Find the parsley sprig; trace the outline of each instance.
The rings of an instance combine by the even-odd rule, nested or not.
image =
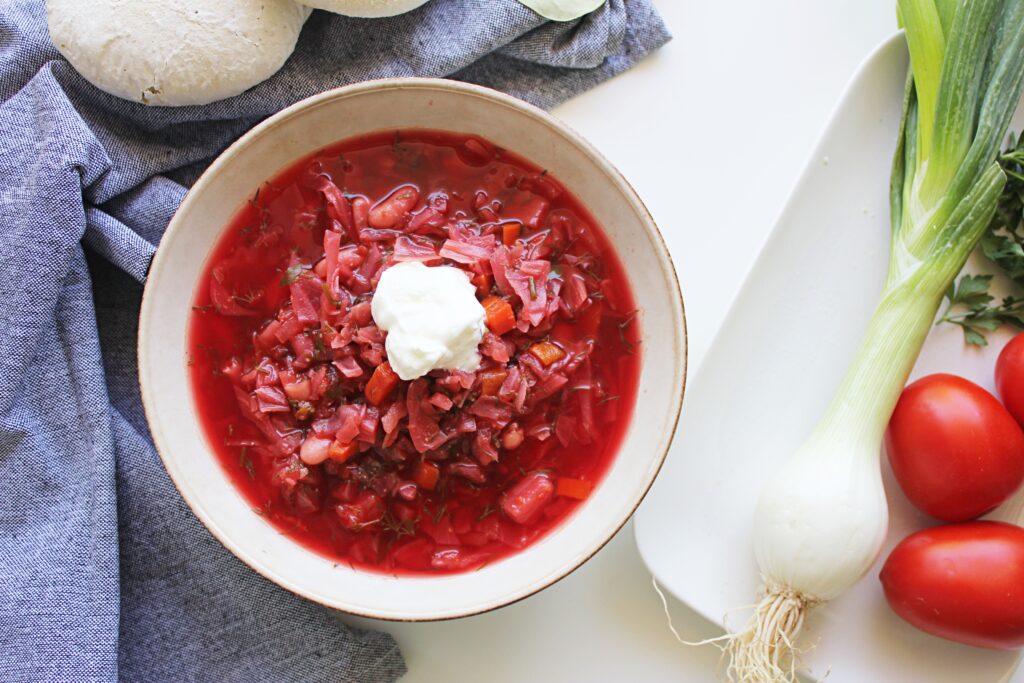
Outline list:
[[[1024,330],[1024,132],[1015,139],[1011,136],[1009,148],[997,158],[1007,176],[1007,182],[999,201],[996,212],[981,243],[981,251],[988,260],[997,266],[1018,292],[998,300],[989,292],[994,275],[962,275],[958,284],[951,285],[946,295],[949,305],[939,321],[962,326],[967,344],[982,347],[987,345],[986,333],[995,331],[1006,324]]]
[[[994,303],[997,299],[988,292],[993,275],[962,275],[958,285],[952,283],[946,295],[949,305],[939,322],[953,323],[963,328],[966,344],[982,347],[987,346],[986,333],[995,331],[1005,324],[1012,325],[1024,330],[1024,299],[1011,296],[1006,297],[998,303]]]

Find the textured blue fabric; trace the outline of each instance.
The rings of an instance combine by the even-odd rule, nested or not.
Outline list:
[[[149,439],[136,384],[135,337],[141,286],[156,244],[188,186],[209,160],[258,120],[302,98],[331,87],[368,78],[402,75],[449,76],[495,87],[548,107],[624,70],[669,38],[648,0],[612,0],[582,21],[548,24],[513,0],[435,0],[408,15],[386,20],[355,20],[316,11],[305,27],[294,55],[276,76],[240,96],[202,107],[151,109],[108,96],[85,82],[49,43],[42,0],[0,1],[0,347],[0,681],[393,681],[406,669],[390,636],[349,628],[331,611],[297,598],[258,576],[222,548],[188,510],[167,477]]]

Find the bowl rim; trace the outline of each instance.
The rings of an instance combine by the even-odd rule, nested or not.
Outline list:
[[[165,229],[148,269],[141,302],[136,348],[139,386],[143,407],[153,444],[168,475],[181,497],[204,527],[233,555],[258,574],[295,595],[342,613],[388,622],[436,622],[470,617],[503,608],[535,595],[570,575],[601,551],[627,524],[645,498],[664,465],[677,431],[687,385],[689,344],[686,312],[677,271],[666,242],[651,213],[631,184],[608,159],[571,127],[548,112],[523,100],[484,86],[442,78],[397,77],[368,80],[331,89],[298,101],[265,119],[245,132],[215,158],[188,190]],[[285,581],[257,563],[210,519],[206,512],[185,494],[167,460],[163,435],[152,394],[145,380],[151,362],[146,351],[150,316],[154,314],[151,292],[152,275],[162,269],[166,251],[162,246],[182,228],[182,216],[213,177],[237,155],[261,136],[309,109],[333,100],[378,91],[409,89],[446,91],[489,100],[524,114],[581,149],[622,193],[642,218],[641,225],[653,240],[658,261],[672,285],[668,292],[680,316],[682,351],[680,359],[680,384],[669,413],[671,427],[651,476],[630,510],[614,528],[606,530],[603,537],[589,554],[560,568],[552,579],[510,599],[501,598],[480,608],[439,616],[394,617],[343,607],[326,600],[301,586]]]

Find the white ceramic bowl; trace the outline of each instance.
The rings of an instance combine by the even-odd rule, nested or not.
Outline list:
[[[471,615],[512,603],[540,590],[568,574],[599,550],[625,523],[650,487],[667,452],[680,413],[686,368],[685,318],[678,283],[667,249],[646,208],[620,174],[584,140],[548,114],[517,99],[474,85],[430,79],[393,79],[359,84],[327,92],[297,103],[255,127],[220,156],[194,185],[167,229],[151,267],[142,304],[138,344],[141,393],[154,442],[174,483],[200,520],[232,552],[258,572],[287,589],[325,605],[359,615],[394,620],[432,620]],[[192,300],[206,257],[235,213],[262,183],[299,158],[336,141],[375,130],[419,127],[481,135],[547,169],[590,209],[612,241],[626,269],[641,312],[642,368],[635,415],[618,456],[587,502],[550,534],[520,553],[471,573],[430,577],[392,577],[335,564],[288,539],[252,511],[218,464],[201,431],[186,369],[186,334]]]

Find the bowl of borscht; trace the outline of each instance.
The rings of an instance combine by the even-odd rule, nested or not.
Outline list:
[[[390,79],[347,86],[301,101],[253,128],[222,154],[192,187],[171,222],[153,261],[143,297],[138,343],[140,386],[152,436],[169,475],[198,518],[237,557],[286,589],[338,610],[381,619],[430,620],[472,615],[508,604],[546,588],[593,556],[627,521],[652,483],[670,446],[681,407],[686,369],[685,318],[675,270],[655,223],[632,188],[595,149],[551,115],[512,97],[473,85],[434,79]]]

